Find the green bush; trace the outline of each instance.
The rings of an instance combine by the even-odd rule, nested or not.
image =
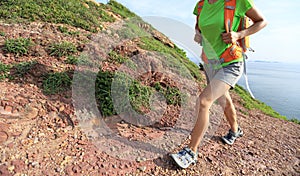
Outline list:
[[[121,64],[128,60],[129,59],[120,55],[116,52],[114,51],[110,51],[108,55],[109,55],[109,61],[112,63],[116,63]]]
[[[3,64],[1,61],[0,64],[0,81],[4,79],[9,77],[9,74],[11,66],[9,65]]]
[[[160,83],[158,82],[157,81],[154,85],[154,88],[158,91],[162,93],[166,99],[168,105],[182,105],[183,101],[186,101],[181,99],[184,97],[183,95],[177,87],[169,87],[171,86],[162,87]]]
[[[81,56],[68,56],[66,61],[64,62],[67,64],[77,65],[78,64],[82,66],[95,66],[95,62],[94,64],[93,60],[91,60],[89,56],[84,54],[79,55]]]
[[[14,67],[16,70],[15,75],[21,77],[31,69],[32,69],[33,66],[37,64],[37,61],[32,61],[28,62],[22,62],[15,65]]]
[[[107,71],[104,71],[106,72],[100,71],[97,76],[95,84],[95,97],[96,97],[99,108],[103,116],[110,116],[116,114],[116,113],[114,109],[113,103],[111,95],[111,85],[115,74]]]
[[[58,57],[67,56],[73,54],[77,52],[77,50],[76,46],[72,43],[64,41],[65,42],[58,43],[54,43],[50,45],[48,49],[49,51],[50,56],[54,56]]]
[[[64,91],[68,89],[70,89],[71,83],[71,79],[68,75],[67,73],[63,72],[58,72],[54,73],[51,73],[45,76],[45,78],[43,82],[43,90],[45,94],[53,94],[61,92],[59,91]]]
[[[123,92],[124,90],[128,90],[128,95],[121,96],[118,103],[123,107],[118,107],[120,112],[127,111],[129,107],[128,106],[131,106],[133,110],[139,113],[143,113],[143,109],[150,109],[150,102],[149,102],[153,89],[150,87],[142,85],[137,81],[131,78],[127,75],[118,73],[117,75],[111,72],[105,71],[100,71],[97,76],[96,81],[96,90],[95,88],[96,97],[100,110],[103,116],[109,116],[114,115],[117,113],[114,108],[112,97],[112,91],[119,91],[117,93]],[[115,88],[118,90],[111,90],[112,82],[113,80],[119,87]],[[130,105],[127,102],[126,97],[130,98],[129,99]]]
[[[298,119],[294,118],[290,119],[290,121],[294,123],[295,123],[300,125],[300,121]]]
[[[2,31],[0,32],[0,36],[1,36],[5,37],[6,35],[6,33]]]
[[[146,109],[150,109],[150,98],[152,94],[152,88],[147,86],[141,85],[139,81],[133,80],[132,84],[129,87],[129,97],[132,108],[137,112],[141,114],[145,113],[141,110]]]
[[[25,54],[28,54],[28,52],[30,48],[33,44],[30,38],[19,38],[15,39],[6,39],[5,41],[3,50],[6,52],[16,54],[17,56],[21,56]]]

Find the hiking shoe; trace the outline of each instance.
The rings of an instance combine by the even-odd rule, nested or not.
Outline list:
[[[230,129],[227,135],[223,136],[222,139],[224,142],[230,145],[232,145],[234,142],[238,137],[242,137],[243,136],[243,132],[240,127],[238,127],[238,131],[235,133]]]
[[[192,164],[195,164],[197,161],[197,153],[194,153],[190,148],[186,147],[182,149],[179,153],[175,154],[171,154],[171,156],[178,166],[184,169],[188,167]]]

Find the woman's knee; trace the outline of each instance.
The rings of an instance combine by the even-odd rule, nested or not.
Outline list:
[[[212,100],[209,98],[204,96],[200,96],[198,100],[198,104],[200,108],[210,108],[211,104],[212,104]]]

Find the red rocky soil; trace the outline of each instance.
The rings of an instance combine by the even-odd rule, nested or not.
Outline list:
[[[80,31],[79,35],[74,37],[60,33],[57,29],[58,25],[39,23],[33,23],[29,25],[16,25],[1,24],[0,28],[7,36],[0,36],[0,46],[2,47],[6,38],[30,37],[36,44],[27,56],[18,57],[0,50],[0,62],[8,64],[37,60],[37,64],[27,73],[23,77],[12,80],[4,80],[0,82],[0,175],[135,175],[256,175],[300,175],[300,126],[290,122],[272,118],[256,110],[248,111],[240,104],[240,98],[236,95],[232,95],[237,108],[240,124],[244,131],[244,137],[238,139],[233,146],[226,145],[221,142],[219,136],[224,135],[229,127],[224,119],[211,139],[199,148],[199,162],[187,169],[178,169],[166,154],[154,159],[139,158],[134,161],[121,160],[101,151],[89,140],[81,129],[72,104],[72,91],[67,91],[53,95],[43,94],[42,87],[43,74],[52,72],[73,70],[74,66],[63,63],[66,58],[49,57],[46,47],[51,43],[65,40],[75,43],[80,51],[84,46],[83,42],[89,40],[89,32],[70,27],[70,29]],[[164,129],[156,126],[143,128],[119,121],[109,124],[114,126],[119,135],[129,140],[150,140],[161,137],[164,133]],[[159,126],[171,127],[178,116],[178,107],[169,107]],[[144,84],[151,84],[151,79],[158,79],[155,73],[143,77]],[[115,70],[115,66],[105,62],[102,69]],[[180,146],[173,150],[168,152],[176,152]],[[240,112],[248,112],[247,116]],[[188,138],[182,145],[187,144]],[[172,84],[171,80],[165,84]]]

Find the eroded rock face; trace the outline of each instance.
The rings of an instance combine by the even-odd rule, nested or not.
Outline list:
[[[152,34],[154,38],[160,41],[166,45],[171,47],[174,48],[174,43],[161,33],[157,31],[153,31]]]

